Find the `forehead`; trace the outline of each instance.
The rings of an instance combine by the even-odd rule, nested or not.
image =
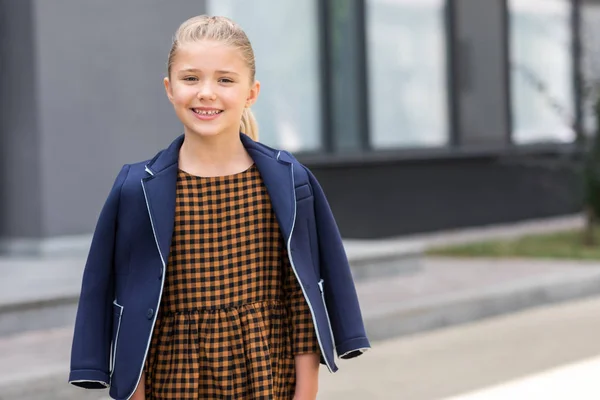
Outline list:
[[[173,70],[190,69],[197,69],[205,71],[228,70],[232,70],[241,74],[248,69],[239,49],[229,45],[214,41],[203,40],[203,41],[181,44],[175,55],[172,66]]]

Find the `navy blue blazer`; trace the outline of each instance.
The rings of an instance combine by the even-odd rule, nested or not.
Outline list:
[[[149,161],[124,166],[118,175],[99,217],[85,267],[73,339],[69,383],[85,388],[110,388],[110,396],[116,399],[129,399],[140,381],[161,299],[173,231],[179,151],[184,139],[183,135]],[[299,282],[310,309],[322,354],[321,362],[332,372],[336,372],[335,353],[342,358],[354,358],[370,347],[365,331],[353,280],[338,228],[322,189],[311,172],[287,152],[275,150],[254,141],[242,133],[241,140],[258,168],[268,192],[287,248],[293,270]]]

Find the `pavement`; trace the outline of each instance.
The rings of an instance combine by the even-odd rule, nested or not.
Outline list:
[[[482,319],[551,304],[600,295],[600,263],[550,260],[514,260],[466,259],[423,257],[421,252],[429,247],[497,238],[517,238],[525,234],[570,229],[582,226],[583,220],[579,215],[523,223],[434,233],[382,240],[346,240],[345,244],[351,263],[369,337],[377,345],[391,339],[477,321]],[[43,259],[33,258],[0,257],[0,274],[8,279],[0,280],[0,400],[26,399],[97,399],[107,395],[102,392],[83,392],[65,384],[74,314],[84,260],[82,255],[62,256]]]
[[[340,361],[340,371],[334,375],[321,368],[319,400],[363,400],[367,399],[430,400],[590,400],[600,398],[599,388],[594,377],[600,373],[600,343],[597,339],[597,333],[600,329],[600,296],[587,299],[541,307],[441,329],[374,342],[373,348],[359,358]],[[107,391],[87,391],[71,387],[65,384],[67,355],[69,349],[70,329],[60,329],[41,333],[28,333],[20,336],[20,340],[0,341],[0,354],[14,354],[0,368],[0,400],[80,399],[108,400]],[[48,366],[51,359],[55,359],[53,375],[43,370],[41,363]],[[30,370],[20,377],[15,369],[26,364]],[[27,350],[15,352],[15,345]],[[2,380],[13,382],[3,386]]]
[[[341,363],[339,372],[332,375],[323,370],[320,379],[320,400],[542,400],[600,400],[600,386],[597,378],[600,373],[600,342],[597,335],[600,330],[600,297],[579,300],[529,309],[496,317],[413,335],[403,336],[375,343],[373,349],[359,358]]]
[[[550,400],[566,400],[570,399],[585,400],[597,400],[600,396],[600,387],[597,383],[597,377],[600,372],[600,357],[596,357],[579,362],[574,363],[520,379],[470,393],[454,397],[448,400],[496,400],[525,398],[530,398]]]

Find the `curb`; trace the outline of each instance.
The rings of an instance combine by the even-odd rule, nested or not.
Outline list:
[[[74,322],[79,297],[80,283],[69,285],[61,294],[47,295],[36,293],[32,293],[26,298],[13,302],[0,302],[0,337],[17,333],[55,328],[69,325]],[[357,282],[376,278],[389,277],[419,271],[422,254],[422,247],[414,245],[396,246],[395,247],[372,245],[365,248],[354,249],[349,256],[353,277]],[[74,263],[72,268],[66,268],[54,276],[60,278],[60,274],[69,274],[74,273],[81,274],[85,260],[82,260],[82,264]],[[15,282],[15,285],[24,287],[29,275],[25,273],[18,278],[23,282]]]
[[[590,270],[561,272],[542,277],[538,276],[508,284],[436,297],[401,305],[376,315],[364,315],[368,337],[374,341],[384,340],[401,336],[419,333],[456,325],[472,322],[491,317],[522,311],[530,308],[549,305],[593,296],[600,295],[600,269]]]
[[[357,282],[386,277],[391,277],[409,273],[417,272],[421,267],[421,263],[423,256],[424,246],[419,243],[400,243],[394,246],[386,245],[379,245],[373,244],[362,248],[352,247],[347,248],[348,257],[351,268],[353,279]]]
[[[14,306],[3,306],[0,310],[0,337],[27,332],[57,328],[68,326],[74,323],[77,308],[78,296],[76,297],[67,297],[56,299],[50,299],[42,301],[35,301],[28,303],[15,304]]]

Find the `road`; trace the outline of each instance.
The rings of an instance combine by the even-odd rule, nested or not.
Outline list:
[[[332,375],[322,370],[319,400],[361,400],[370,399],[427,400],[449,399],[456,400],[536,400],[577,400],[600,399],[600,385],[594,385],[600,374],[600,297],[586,300],[532,310],[448,329],[377,343],[372,350],[359,358],[340,363],[340,372]]]

